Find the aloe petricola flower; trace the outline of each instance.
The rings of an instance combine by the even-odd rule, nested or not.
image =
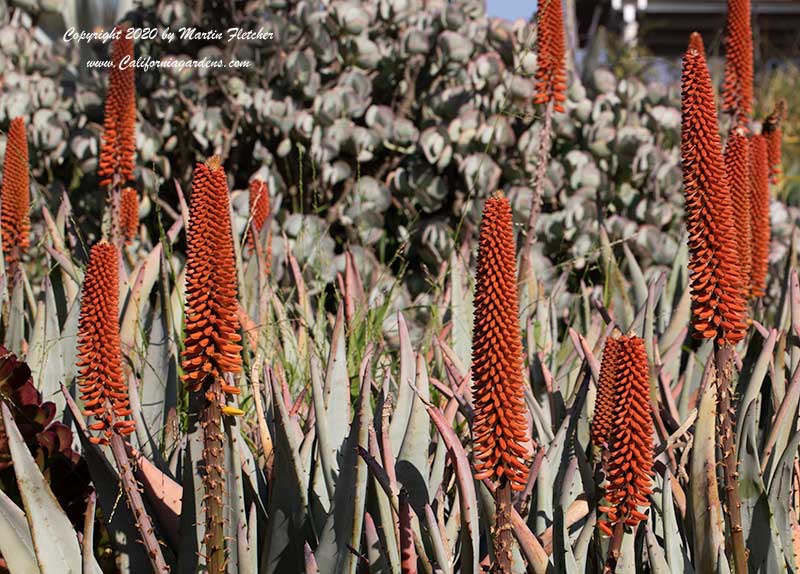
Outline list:
[[[29,246],[30,220],[29,159],[27,139],[24,120],[19,116],[11,121],[7,137],[6,150],[3,166],[3,180],[0,195],[0,229],[2,233],[2,246],[9,273],[13,276],[15,267]]]
[[[751,228],[752,232],[752,259],[750,287],[753,297],[762,297],[766,291],[766,287],[770,241],[770,218],[769,214],[770,204],[768,161],[768,147],[767,140],[762,134],[757,134],[751,137],[750,144],[751,163],[750,168],[750,201],[752,208]]]
[[[258,179],[255,179],[250,182],[249,189],[249,209],[251,221],[251,228],[248,234],[248,245],[251,249],[255,249],[255,244],[261,231],[266,223],[269,216],[270,208],[269,189],[266,182]]]
[[[598,521],[598,528],[611,537],[617,525],[634,527],[647,517],[639,508],[650,506],[648,496],[652,491],[651,486],[653,458],[653,428],[649,392],[649,373],[647,356],[643,339],[635,336],[622,336],[607,339],[602,361],[597,403],[592,424],[592,439],[596,446],[607,450],[604,466],[607,481],[604,496],[606,502],[598,507],[607,517]]]
[[[751,205],[750,197],[751,193],[750,176],[750,145],[742,128],[736,128],[731,134],[726,144],[724,155],[726,174],[730,183],[734,218],[734,225],[738,248],[740,272],[743,282],[744,293],[746,297],[750,294],[750,282],[752,254]]]
[[[683,60],[681,112],[682,116],[681,143],[681,158],[688,233],[689,239],[692,305],[694,337],[713,338],[720,342],[734,343],[742,339],[746,329],[744,287],[747,279],[741,275],[731,195],[731,187],[726,174],[722,153],[713,91],[700,35],[694,32]]]
[[[125,435],[134,431],[134,422],[125,418],[130,415],[127,385],[123,373],[120,343],[118,257],[116,248],[104,240],[92,247],[82,289],[78,336],[78,381],[86,414],[93,416],[97,421],[88,427],[94,431],[100,431],[101,435],[91,437],[91,442],[107,444],[114,432]]]
[[[486,201],[481,222],[476,277],[472,355],[472,367],[474,410],[473,432],[476,479],[489,479],[497,485],[496,496],[498,508],[495,535],[495,553],[499,572],[510,572],[511,533],[508,526],[512,490],[523,490],[528,476],[526,443],[530,438],[523,395],[522,350],[517,293],[515,247],[510,203],[501,194],[495,194]]]
[[[545,104],[554,101],[554,110],[564,112],[562,104],[566,98],[565,34],[562,10],[561,0],[543,0],[539,3],[538,16],[537,41],[537,65],[534,104]]]
[[[217,155],[196,166],[193,180],[187,236],[186,293],[184,328],[183,374],[182,379],[190,391],[199,391],[195,397],[204,438],[203,465],[202,471],[205,488],[204,505],[206,517],[205,550],[208,571],[216,574],[225,571],[224,502],[226,483],[224,469],[224,435],[222,419],[225,393],[238,394],[239,389],[224,381],[225,374],[241,372],[239,323],[237,316],[237,282],[229,203],[229,194],[225,172]]]
[[[726,58],[723,89],[723,110],[734,115],[736,123],[740,125],[746,125],[752,110],[753,92],[753,42],[751,24],[751,0],[728,0],[728,11],[726,31]]]
[[[120,226],[122,235],[128,243],[137,235],[139,227],[139,215],[138,211],[139,207],[138,193],[135,188],[127,187],[122,190],[120,200]]]
[[[767,142],[767,147],[770,182],[774,184],[779,182],[782,171],[781,167],[782,157],[782,123],[786,113],[786,104],[785,100],[780,100],[775,106],[773,112],[766,117],[763,123],[762,132]]]
[[[121,36],[111,44],[111,62],[109,85],[105,102],[104,129],[98,167],[98,173],[101,185],[122,185],[133,178],[135,143],[136,102],[134,66],[121,66],[125,58],[133,59],[133,40],[126,37],[127,28],[123,28]]]

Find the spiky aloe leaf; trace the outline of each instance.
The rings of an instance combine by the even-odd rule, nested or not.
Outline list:
[[[751,405],[744,417],[743,433],[739,445],[739,489],[741,500],[742,527],[746,535],[746,542],[749,549],[748,562],[750,573],[768,573],[785,571],[783,546],[775,524],[764,484],[760,475],[760,465],[758,457],[755,405]]]
[[[458,252],[454,251],[450,263],[450,278],[451,292],[450,301],[452,328],[452,343],[453,349],[462,364],[467,365],[471,363],[472,317],[473,313],[472,302],[472,291],[469,284],[470,276],[462,257]]]
[[[163,299],[159,296],[151,324],[149,338],[141,378],[141,405],[142,425],[137,424],[137,429],[148,430],[156,446],[163,443],[163,429],[166,423],[167,413],[176,406],[178,391],[178,361],[176,344],[170,335],[165,315]]]
[[[65,401],[59,389],[59,383],[64,380],[64,365],[60,339],[60,331],[55,298],[52,285],[49,279],[45,277],[43,289],[43,300],[38,301],[36,319],[30,341],[27,361],[31,368],[33,378],[46,401],[52,401],[56,406],[58,412],[63,412]]]
[[[31,454],[6,404],[2,402],[2,417],[19,490],[21,495],[37,561],[42,574],[79,574],[82,570],[81,553],[76,535],[69,520],[56,499]]]
[[[12,574],[41,574],[37,562],[30,530],[24,514],[4,492],[0,489],[0,553],[7,563],[9,570]]]
[[[670,574],[693,574],[694,572],[688,557],[679,528],[673,501],[672,478],[668,470],[664,474],[662,486],[662,517],[664,532],[664,542],[665,556],[670,569]]]
[[[133,513],[125,502],[125,496],[119,475],[99,446],[90,442],[82,416],[80,411],[64,385],[60,387],[74,420],[83,455],[87,462],[92,481],[97,493],[97,499],[106,522],[106,527],[111,535],[111,544],[122,565],[127,567],[130,572],[148,571],[152,568],[150,560],[144,546],[139,542],[140,538],[137,522]],[[166,551],[165,556],[169,562],[173,557]]]
[[[397,383],[398,387],[396,404],[389,431],[389,435],[392,447],[392,456],[397,457],[403,444],[411,414],[412,406],[415,398],[413,387],[416,377],[416,370],[414,354],[410,341],[407,325],[402,313],[398,312],[397,320],[400,348],[400,375]]]
[[[371,415],[370,398],[370,376],[363,376],[354,418],[343,455],[342,468],[336,487],[335,497],[332,502],[332,507],[320,537],[320,542],[315,552],[320,574],[355,574],[359,559],[368,473],[366,462],[358,454],[359,448],[367,450]]]
[[[12,292],[10,298],[10,305],[8,319],[8,323],[5,335],[4,346],[18,356],[22,356],[22,346],[24,338],[24,321],[25,317],[24,294],[24,281],[15,281],[12,288]],[[20,272],[24,274],[23,268],[19,267]]]
[[[769,504],[774,514],[774,519],[781,537],[787,562],[795,565],[798,557],[794,556],[794,547],[792,538],[791,519],[789,512],[789,506],[786,502],[786,493],[791,492],[794,462],[797,450],[800,443],[800,430],[794,432],[777,464],[771,481],[768,487],[768,494]]]
[[[693,527],[693,555],[696,568],[701,572],[713,572],[717,570],[720,551],[724,552],[724,535],[722,513],[716,472],[715,451],[716,443],[715,436],[717,419],[715,389],[712,381],[707,381],[700,399],[692,449],[690,456],[689,485],[690,504]]]
[[[429,401],[430,395],[428,374],[423,355],[417,355],[415,368],[416,378],[413,389],[410,389],[413,395],[406,431],[403,440],[395,465],[397,480],[409,491],[409,499],[414,510],[418,516],[423,516],[425,505],[430,502],[428,479],[429,466],[428,459],[428,452],[430,444],[430,419],[426,410],[425,403]]]
[[[240,540],[240,529],[248,525],[248,515],[245,505],[244,485],[241,454],[242,440],[237,417],[227,416],[224,421],[224,430],[225,470],[226,478],[225,531],[226,541]],[[231,574],[238,574],[244,571],[255,562],[256,550],[248,545],[228,543],[228,552],[227,571]],[[232,407],[238,408],[238,402],[234,396]]]
[[[266,535],[266,543],[263,549],[259,569],[266,574],[288,572],[301,572],[304,567],[303,555],[301,542],[306,528],[308,503],[306,479],[299,452],[299,448],[283,398],[280,386],[273,376],[269,378],[272,400],[275,435],[273,439],[275,459],[271,488],[269,511],[270,518]]]
[[[129,275],[127,298],[120,326],[120,341],[124,355],[132,359],[136,358],[135,365],[139,368],[141,360],[135,350],[142,344],[139,339],[144,331],[145,315],[148,305],[148,297],[159,276],[161,257],[163,246],[159,243],[153,249],[145,260]],[[121,294],[121,301],[125,300]]]
[[[339,473],[339,453],[343,446],[348,435],[347,417],[342,414],[350,412],[350,383],[347,368],[347,352],[345,340],[344,321],[344,307],[340,304],[334,325],[330,346],[324,383],[324,403],[325,409],[316,412],[326,414],[328,435],[327,440],[329,448],[333,449],[334,456],[331,460],[331,466],[332,478]]]
[[[670,570],[665,558],[663,550],[648,523],[644,523],[645,537],[647,547],[648,559],[652,574],[670,574]]]
[[[448,450],[451,458],[454,462],[458,488],[461,523],[461,570],[463,574],[479,572],[480,547],[480,528],[478,512],[478,505],[471,468],[466,453],[457,436],[440,411],[432,407],[428,407],[428,412]]]

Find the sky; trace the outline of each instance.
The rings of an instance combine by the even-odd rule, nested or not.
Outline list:
[[[487,12],[488,16],[500,17],[512,20],[519,18],[529,18],[536,8],[536,0],[486,0]]]

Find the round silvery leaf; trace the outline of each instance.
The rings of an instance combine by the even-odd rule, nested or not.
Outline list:
[[[515,135],[506,116],[497,114],[490,117],[480,127],[478,133],[478,141],[484,145],[490,145],[502,148],[513,146],[516,140]]]
[[[493,90],[498,84],[502,82],[505,69],[505,66],[498,55],[490,52],[480,55],[469,63],[469,69],[470,79],[477,90]]]
[[[400,118],[395,120],[392,132],[392,140],[399,145],[403,146],[407,146],[416,142],[419,132],[410,120],[404,118]]]
[[[532,81],[526,78],[521,77],[517,75],[512,75],[509,87],[509,96],[517,100],[521,100],[527,102],[533,100],[534,90],[534,85]]]
[[[307,139],[311,137],[315,125],[313,116],[307,110],[301,110],[295,115],[294,127],[295,131],[302,137]]]
[[[469,156],[461,163],[460,168],[461,173],[468,190],[481,197],[487,196],[496,190],[498,186],[501,170],[490,156],[484,153],[477,153]]]
[[[451,122],[448,127],[448,135],[451,142],[458,146],[467,147],[475,138],[481,123],[481,117],[479,112],[474,109],[462,109],[460,115]]]
[[[157,13],[158,19],[164,27],[170,27],[174,30],[183,27],[191,25],[192,19],[192,12],[182,0],[159,3],[159,7]]]
[[[372,130],[367,129],[361,126],[358,126],[353,129],[351,136],[352,145],[353,145],[356,157],[359,162],[367,162],[373,160],[375,150],[381,145],[381,138]]]
[[[387,106],[372,105],[367,110],[365,117],[366,124],[370,128],[382,139],[389,139],[393,129],[394,118],[394,114],[391,108]]]
[[[414,28],[410,28],[403,34],[403,45],[406,52],[410,54],[427,54],[430,49],[430,40],[428,35],[424,31]]]
[[[347,162],[340,160],[330,163],[322,164],[322,175],[325,185],[332,187],[348,179],[352,174],[352,170]]]
[[[594,86],[597,91],[601,93],[606,93],[615,92],[617,85],[617,81],[615,76],[610,70],[602,68],[598,68],[593,73],[592,77]]]
[[[333,6],[334,16],[342,31],[347,34],[354,35],[360,34],[366,29],[370,22],[370,17],[368,12],[364,10],[360,3],[347,1],[345,2],[336,2]]]
[[[437,42],[438,46],[446,60],[460,64],[466,64],[469,60],[473,50],[473,44],[470,39],[456,32],[448,30],[439,35]]]
[[[161,148],[161,141],[160,134],[152,125],[147,122],[137,122],[136,125],[137,160],[141,163],[147,163],[155,161],[158,153]]]
[[[466,20],[465,16],[461,7],[456,4],[448,3],[441,12],[441,22],[444,27],[449,30],[455,31],[461,28],[465,24]]]
[[[535,75],[537,68],[537,57],[535,52],[531,50],[526,50],[519,54],[515,55],[516,64],[515,69],[520,76],[528,78]]]
[[[671,130],[678,130],[681,124],[680,110],[670,107],[664,106],[660,106],[655,106],[650,110],[650,114],[657,124],[660,127]]]
[[[353,40],[355,59],[355,64],[363,69],[370,70],[376,68],[381,59],[381,53],[376,43],[364,36],[358,36]]]
[[[313,108],[316,118],[321,125],[326,126],[330,125],[338,118],[342,115],[343,106],[341,90],[336,88],[318,94],[315,99],[313,104]]]
[[[449,144],[449,140],[447,136],[447,132],[441,127],[430,127],[423,131],[420,137],[420,145],[427,161],[432,164],[436,165],[438,169],[443,169],[448,164],[452,154],[452,149]]]
[[[36,107],[52,107],[56,102],[58,98],[58,90],[54,81],[50,78],[41,78],[36,84],[36,89],[35,93],[36,101]]]
[[[416,2],[412,0],[379,0],[378,9],[378,13],[381,19],[398,25],[408,19],[412,12],[416,8]]]
[[[27,93],[20,90],[14,90],[5,94],[0,94],[0,117],[4,117],[10,119],[21,116],[26,115],[30,101],[30,97]]]
[[[444,262],[448,260],[452,252],[454,245],[452,235],[452,231],[446,221],[440,218],[432,218],[421,222],[416,239],[417,249],[422,260],[430,266],[436,269]]]

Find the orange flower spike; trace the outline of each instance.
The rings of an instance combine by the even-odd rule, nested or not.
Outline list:
[[[237,306],[237,281],[229,205],[229,194],[225,172],[218,157],[214,156],[206,163],[197,165],[193,180],[187,237],[186,296],[185,325],[182,379],[190,390],[198,390],[207,377],[221,377],[223,373],[241,373],[241,352]],[[237,393],[239,389],[225,385],[223,391],[229,393]]]
[[[726,144],[724,156],[727,177],[730,182],[732,203],[735,207],[734,212],[734,224],[738,246],[740,271],[745,297],[749,297],[752,256],[752,244],[750,186],[750,145],[742,128],[738,128],[732,132]]]
[[[737,123],[741,125],[745,125],[752,111],[753,91],[753,41],[751,25],[751,0],[728,0],[728,15],[726,29],[726,60],[723,85],[723,110],[735,114]]]
[[[770,196],[768,180],[768,148],[766,138],[759,134],[752,136],[750,141],[751,165],[750,175],[752,218],[751,224],[752,236],[752,260],[751,283],[752,295],[759,298],[765,294],[770,246]]]
[[[256,179],[250,182],[249,191],[249,207],[252,224],[255,229],[256,234],[260,233],[266,222],[269,215],[270,209],[269,189],[266,183],[261,180]],[[248,245],[250,249],[254,249],[255,242],[258,237],[249,232],[248,237]]]
[[[782,131],[781,124],[786,115],[786,104],[785,100],[780,100],[776,105],[772,113],[763,122],[762,132],[766,139],[767,143],[767,150],[769,169],[769,175],[770,183],[776,184],[779,183],[782,172],[781,166],[782,158]]]
[[[91,438],[92,442],[106,445],[113,432],[126,435],[134,431],[134,422],[123,418],[130,415],[127,386],[122,370],[119,324],[119,309],[118,256],[116,248],[106,241],[101,241],[91,249],[82,289],[78,331],[78,383],[86,415],[94,416],[96,422],[88,426],[91,430],[102,431],[101,436]]]
[[[683,60],[681,109],[682,113],[681,146],[681,157],[690,260],[692,306],[694,336],[700,338],[714,338],[721,342],[735,343],[743,338],[746,328],[745,316],[746,300],[744,294],[745,277],[741,276],[730,184],[726,175],[719,134],[713,91],[704,53],[698,49],[702,44],[701,38],[695,32]]]
[[[561,112],[565,111],[562,104],[566,99],[565,93],[566,89],[565,36],[561,0],[542,0],[539,4],[537,39],[537,65],[534,104],[544,104],[554,101],[554,110]]]
[[[134,59],[133,40],[126,38],[127,29],[121,29],[121,37],[113,42],[111,48],[112,65],[109,76],[109,85],[105,103],[104,130],[98,165],[98,173],[101,185],[115,184],[115,177],[120,185],[133,179],[135,143],[136,102],[134,68],[126,63]]]
[[[515,250],[511,208],[507,199],[499,193],[486,200],[480,232],[474,304],[474,322],[472,352],[472,372],[475,415],[473,425],[474,452],[476,479],[488,478],[494,480],[507,479],[512,489],[519,490],[524,488],[528,475],[526,442],[530,439],[523,396],[524,386],[522,375],[522,348],[518,309]]]
[[[649,394],[649,373],[647,356],[643,339],[635,336],[618,337],[616,374],[613,379],[613,405],[609,435],[609,452],[605,467],[607,483],[605,489],[606,504],[598,507],[606,516],[607,520],[598,521],[599,528],[609,535],[615,525],[623,521],[626,526],[634,527],[647,517],[638,508],[650,506],[647,495],[652,494],[653,438],[653,427]]]
[[[604,347],[598,383],[597,395],[591,429],[591,438],[594,445],[598,448],[607,448],[609,436],[613,422],[612,418],[613,412],[615,383],[619,365],[619,356],[620,346],[617,339],[608,336]]]
[[[29,154],[24,119],[19,117],[11,121],[7,136],[5,156],[3,164],[3,180],[0,195],[0,230],[2,234],[2,245],[7,264],[13,268],[30,245],[30,198],[29,175]]]
[[[120,201],[120,225],[123,235],[128,243],[138,234],[139,226],[139,212],[138,214],[139,204],[138,194],[135,188],[126,187],[122,191]]]

